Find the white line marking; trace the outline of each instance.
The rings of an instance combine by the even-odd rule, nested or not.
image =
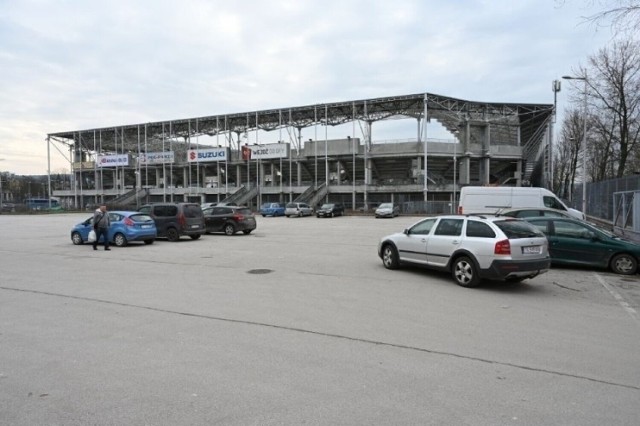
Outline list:
[[[629,304],[615,289],[613,289],[599,274],[595,273],[594,274],[603,287],[605,288],[632,318],[640,326],[640,318],[637,311],[632,307]]]

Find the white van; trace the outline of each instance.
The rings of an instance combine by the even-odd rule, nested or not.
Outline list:
[[[513,208],[544,207],[565,211],[573,217],[583,220],[585,219],[584,214],[579,211],[568,207],[550,191],[544,188],[532,187],[502,187],[480,186],[468,186],[461,189],[458,211],[459,214],[482,213],[489,213],[494,214],[502,210]]]

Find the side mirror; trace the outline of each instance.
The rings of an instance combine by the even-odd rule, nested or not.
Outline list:
[[[409,233],[410,233],[408,228],[405,228],[403,231],[403,232],[405,235],[409,235]]]

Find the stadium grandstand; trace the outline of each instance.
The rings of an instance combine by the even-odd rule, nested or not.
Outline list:
[[[553,105],[474,102],[427,93],[293,107],[54,133],[48,134],[49,153],[53,144],[59,152],[68,152],[73,179],[72,189],[48,191],[67,205],[81,207],[102,203],[120,207],[160,201],[235,202],[257,208],[264,202],[306,202],[313,206],[325,202],[339,202],[354,210],[367,210],[382,202],[392,201],[401,204],[405,212],[437,213],[455,211],[456,197],[462,185],[548,186],[550,179],[550,153]],[[394,140],[376,138],[376,125],[387,120],[415,120],[416,138]],[[429,139],[427,123],[438,122],[451,138]],[[338,126],[351,130],[348,136],[328,139],[327,128]]]

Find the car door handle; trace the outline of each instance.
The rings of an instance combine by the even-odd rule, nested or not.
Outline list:
[[[459,244],[459,240],[454,240],[453,239],[452,244],[455,245]]]

